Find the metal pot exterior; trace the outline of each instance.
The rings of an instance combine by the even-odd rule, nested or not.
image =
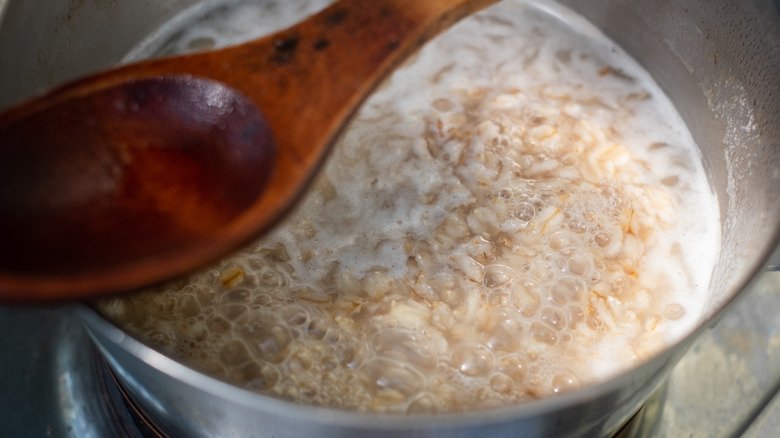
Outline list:
[[[697,141],[721,206],[723,246],[711,289],[717,292],[699,331],[713,323],[761,268],[777,244],[780,231],[780,13],[771,0],[730,1],[636,0],[565,0],[566,5],[588,18],[643,65],[669,95]],[[133,339],[86,306],[79,311],[89,333],[120,381],[157,423],[173,436],[211,437],[384,436],[608,436],[623,424],[659,385],[694,338],[694,334],[643,365],[609,381],[557,397],[503,409],[447,415],[405,417],[352,413],[302,406],[254,394],[193,371]],[[5,59],[0,65],[0,106],[6,106],[50,86],[117,62],[130,48],[179,11],[200,2],[196,0],[160,0],[153,2],[89,0],[8,0],[0,14],[0,51]]]
[[[533,403],[493,410],[431,416],[405,416],[353,413],[299,405],[249,392],[194,371],[149,348],[110,324],[92,309],[81,307],[79,313],[95,343],[120,381],[156,424],[172,436],[203,437],[268,437],[283,438],[306,437],[456,437],[548,437],[611,436],[633,415],[658,386],[684,352],[684,346],[671,349],[642,366],[603,384]]]

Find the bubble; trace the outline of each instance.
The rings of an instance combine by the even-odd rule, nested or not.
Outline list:
[[[484,318],[480,327],[483,335],[482,337],[488,347],[496,351],[513,351],[519,349],[522,345],[523,341],[524,323],[522,317],[512,309],[504,308],[490,310]]]
[[[195,290],[194,294],[197,300],[201,306],[206,307],[213,306],[217,301],[216,297],[216,293],[211,289],[207,287],[200,287]]]
[[[534,218],[536,214],[536,210],[533,205],[523,202],[517,205],[514,212],[515,217],[524,222],[530,222]]]
[[[510,303],[510,296],[508,291],[502,289],[498,289],[491,292],[488,297],[488,302],[491,306],[498,307],[507,307]]]
[[[612,237],[607,233],[602,231],[602,232],[595,233],[594,240],[598,246],[602,248],[606,248],[610,245],[612,241]]]
[[[213,285],[218,285],[220,282],[220,271],[219,271],[215,269],[212,269],[207,272],[203,274],[203,280],[206,284]]]
[[[530,272],[533,278],[538,281],[542,283],[550,281],[555,277],[555,270],[552,264],[546,261],[543,261],[532,264]]]
[[[340,363],[348,369],[356,369],[362,364],[368,348],[364,342],[360,342],[353,340],[344,345],[340,351]]]
[[[465,375],[472,377],[485,375],[493,369],[494,361],[492,354],[487,348],[477,343],[473,343],[469,342],[456,348],[453,352],[452,357],[453,363],[458,370]]]
[[[518,354],[511,354],[501,357],[498,361],[498,370],[511,378],[516,382],[521,382],[526,377],[528,370],[525,359]]]
[[[558,393],[563,392],[577,388],[579,385],[579,381],[575,375],[571,373],[567,372],[563,372],[558,374],[553,377],[551,382],[553,389],[553,393]]]
[[[160,329],[152,329],[144,334],[144,336],[149,342],[152,346],[158,347],[162,349],[168,349],[174,346],[174,335],[164,330]]]
[[[566,276],[562,276],[555,281],[549,288],[549,296],[552,302],[559,305],[564,305],[568,303],[580,302],[584,301],[587,289],[584,281],[578,278]]]
[[[299,305],[289,305],[284,308],[281,313],[284,320],[288,322],[292,326],[302,326],[306,324],[309,320],[309,314],[308,310],[304,307]]]
[[[312,338],[316,340],[322,340],[325,336],[330,326],[329,322],[323,318],[317,317],[311,320],[307,328],[307,334]]]
[[[270,267],[266,267],[260,271],[258,278],[260,284],[266,287],[271,288],[279,288],[287,286],[288,282],[287,277],[279,271]]]
[[[532,338],[538,342],[546,344],[551,346],[557,344],[557,336],[553,330],[546,326],[538,322],[534,322],[531,326],[531,334]]]
[[[166,319],[171,319],[175,317],[176,303],[175,297],[168,296],[164,296],[159,302],[156,310],[160,315]]]
[[[552,263],[556,269],[555,275],[556,277],[558,272],[566,272],[566,268],[567,260],[558,253],[549,253],[545,258]]]
[[[587,318],[586,323],[589,329],[603,333],[607,332],[607,325],[602,317],[598,316],[595,312]]]
[[[367,362],[360,368],[361,374],[361,380],[366,389],[376,397],[392,404],[401,403],[424,388],[426,381],[425,376],[409,364],[386,358],[373,358]]]
[[[537,313],[541,306],[541,295],[539,286],[534,282],[530,280],[522,280],[516,284],[512,291],[513,291],[515,305],[524,317],[532,317]]]
[[[527,193],[520,193],[515,195],[516,200],[519,202],[528,203],[533,198]]]
[[[249,353],[247,348],[244,343],[238,340],[232,340],[225,343],[220,350],[219,357],[226,365],[234,365],[245,361],[249,359]]]
[[[571,231],[577,234],[581,234],[585,233],[588,229],[588,222],[578,218],[574,218],[569,221],[568,226]]]
[[[326,372],[322,374],[321,379],[320,381],[324,388],[325,387],[331,387],[335,385],[338,385],[340,382],[336,375],[332,372]]]
[[[406,414],[423,414],[434,413],[440,411],[439,403],[435,395],[429,392],[423,392],[414,397],[410,402],[406,410]]]
[[[250,304],[250,300],[252,299],[252,293],[248,289],[244,288],[235,288],[227,291],[221,296],[219,300],[221,304]]]
[[[288,353],[288,348],[292,338],[289,330],[283,320],[271,312],[264,310],[256,310],[249,313],[236,322],[236,331],[254,353],[259,357],[273,363],[278,363],[284,360]]]
[[[229,320],[235,320],[245,314],[250,310],[249,306],[242,304],[228,304],[226,305],[221,305],[218,309],[219,313],[226,317]]]
[[[485,286],[492,288],[505,285],[512,280],[513,273],[512,269],[506,266],[494,264],[483,267],[483,282]]]
[[[565,329],[566,325],[565,317],[562,311],[549,307],[545,307],[547,308],[542,309],[540,317],[542,322],[546,323],[550,327],[557,331],[561,331]]]
[[[265,247],[258,248],[258,252],[266,257],[271,261],[280,262],[288,262],[290,258],[287,248],[284,244],[280,242],[276,242]]]
[[[178,298],[177,303],[177,309],[179,313],[184,317],[192,317],[197,315],[201,312],[201,307],[197,300],[194,296],[188,294],[182,296]]]
[[[585,320],[585,312],[581,306],[569,306],[567,309],[569,317],[568,325],[572,330],[576,330]]]
[[[248,363],[241,368],[239,372],[240,380],[245,381],[245,388],[257,391],[270,391],[278,384],[281,379],[280,371],[273,365],[265,361],[257,360]]]
[[[575,275],[584,277],[590,274],[593,270],[592,256],[587,252],[579,248],[568,248],[561,251],[561,253],[567,260],[565,271]]]
[[[297,350],[292,354],[291,354],[287,361],[291,371],[296,372],[300,372],[308,370],[312,367],[314,360],[312,353],[303,346]],[[328,369],[327,367],[323,366],[322,369]],[[331,367],[332,369],[336,367]]]
[[[328,356],[323,359],[319,359],[319,365],[320,370],[331,371],[337,371],[340,367],[339,362],[337,357],[332,357]]]
[[[683,317],[686,312],[684,307],[676,303],[672,303],[667,305],[664,310],[663,315],[666,319],[671,320],[677,320]]]
[[[225,318],[219,315],[214,315],[206,320],[207,327],[208,331],[215,335],[218,335],[226,333],[232,328],[232,323]]]
[[[552,250],[557,251],[576,245],[577,241],[568,234],[570,233],[558,231],[550,237],[549,245]]]
[[[492,374],[489,379],[490,388],[499,393],[506,394],[510,393],[513,389],[514,383],[512,379],[503,373],[498,372]]]
[[[372,343],[376,352],[380,355],[398,360],[403,362],[407,362],[419,368],[428,369],[433,369],[438,361],[438,356],[436,352],[426,340],[416,332],[407,329],[399,328],[390,328],[381,330],[374,335],[372,339]]]
[[[253,308],[257,308],[266,307],[272,304],[274,301],[273,297],[268,294],[263,293],[255,295],[252,300],[251,304]]]

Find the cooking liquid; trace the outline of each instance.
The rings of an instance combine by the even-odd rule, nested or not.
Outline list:
[[[461,23],[428,45],[371,98],[350,125],[302,204],[279,227],[241,252],[183,280],[133,296],[101,302],[102,310],[122,327],[182,362],[248,389],[297,402],[358,411],[397,412],[446,412],[518,403],[601,381],[640,363],[692,330],[700,320],[719,246],[719,212],[693,140],[668,99],[638,65],[588,23],[554,3],[505,1]],[[179,33],[159,35],[136,53],[169,53],[221,46],[270,32],[320,8],[327,2],[255,4],[234,2]]]

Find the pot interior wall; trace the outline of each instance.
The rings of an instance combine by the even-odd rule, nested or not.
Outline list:
[[[0,109],[61,83],[115,64],[143,39],[185,8],[198,2],[198,0],[159,0],[144,2],[133,1],[77,0],[0,0],[0,51],[4,60],[0,65]]]
[[[769,0],[745,2],[705,2],[662,0],[650,2],[629,0],[569,0],[563,2],[596,24],[650,72],[674,103],[699,146],[715,192],[720,202],[722,233],[722,249],[710,288],[714,296],[706,315],[711,316],[748,283],[777,245],[780,216],[780,10]]]

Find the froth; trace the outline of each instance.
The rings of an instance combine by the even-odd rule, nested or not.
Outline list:
[[[640,362],[690,330],[699,319],[718,243],[718,212],[693,142],[663,94],[637,65],[585,22],[552,4],[507,1],[462,23],[430,44],[365,105],[343,136],[307,198],[281,226],[240,253],[182,281],[129,298],[103,302],[104,312],[141,337],[193,366],[262,393],[300,402],[353,410],[426,413],[491,407],[551,395],[604,379]],[[194,46],[187,38],[224,31],[224,24],[213,23],[171,39],[174,51]],[[240,15],[255,14],[264,7],[245,4]]]

